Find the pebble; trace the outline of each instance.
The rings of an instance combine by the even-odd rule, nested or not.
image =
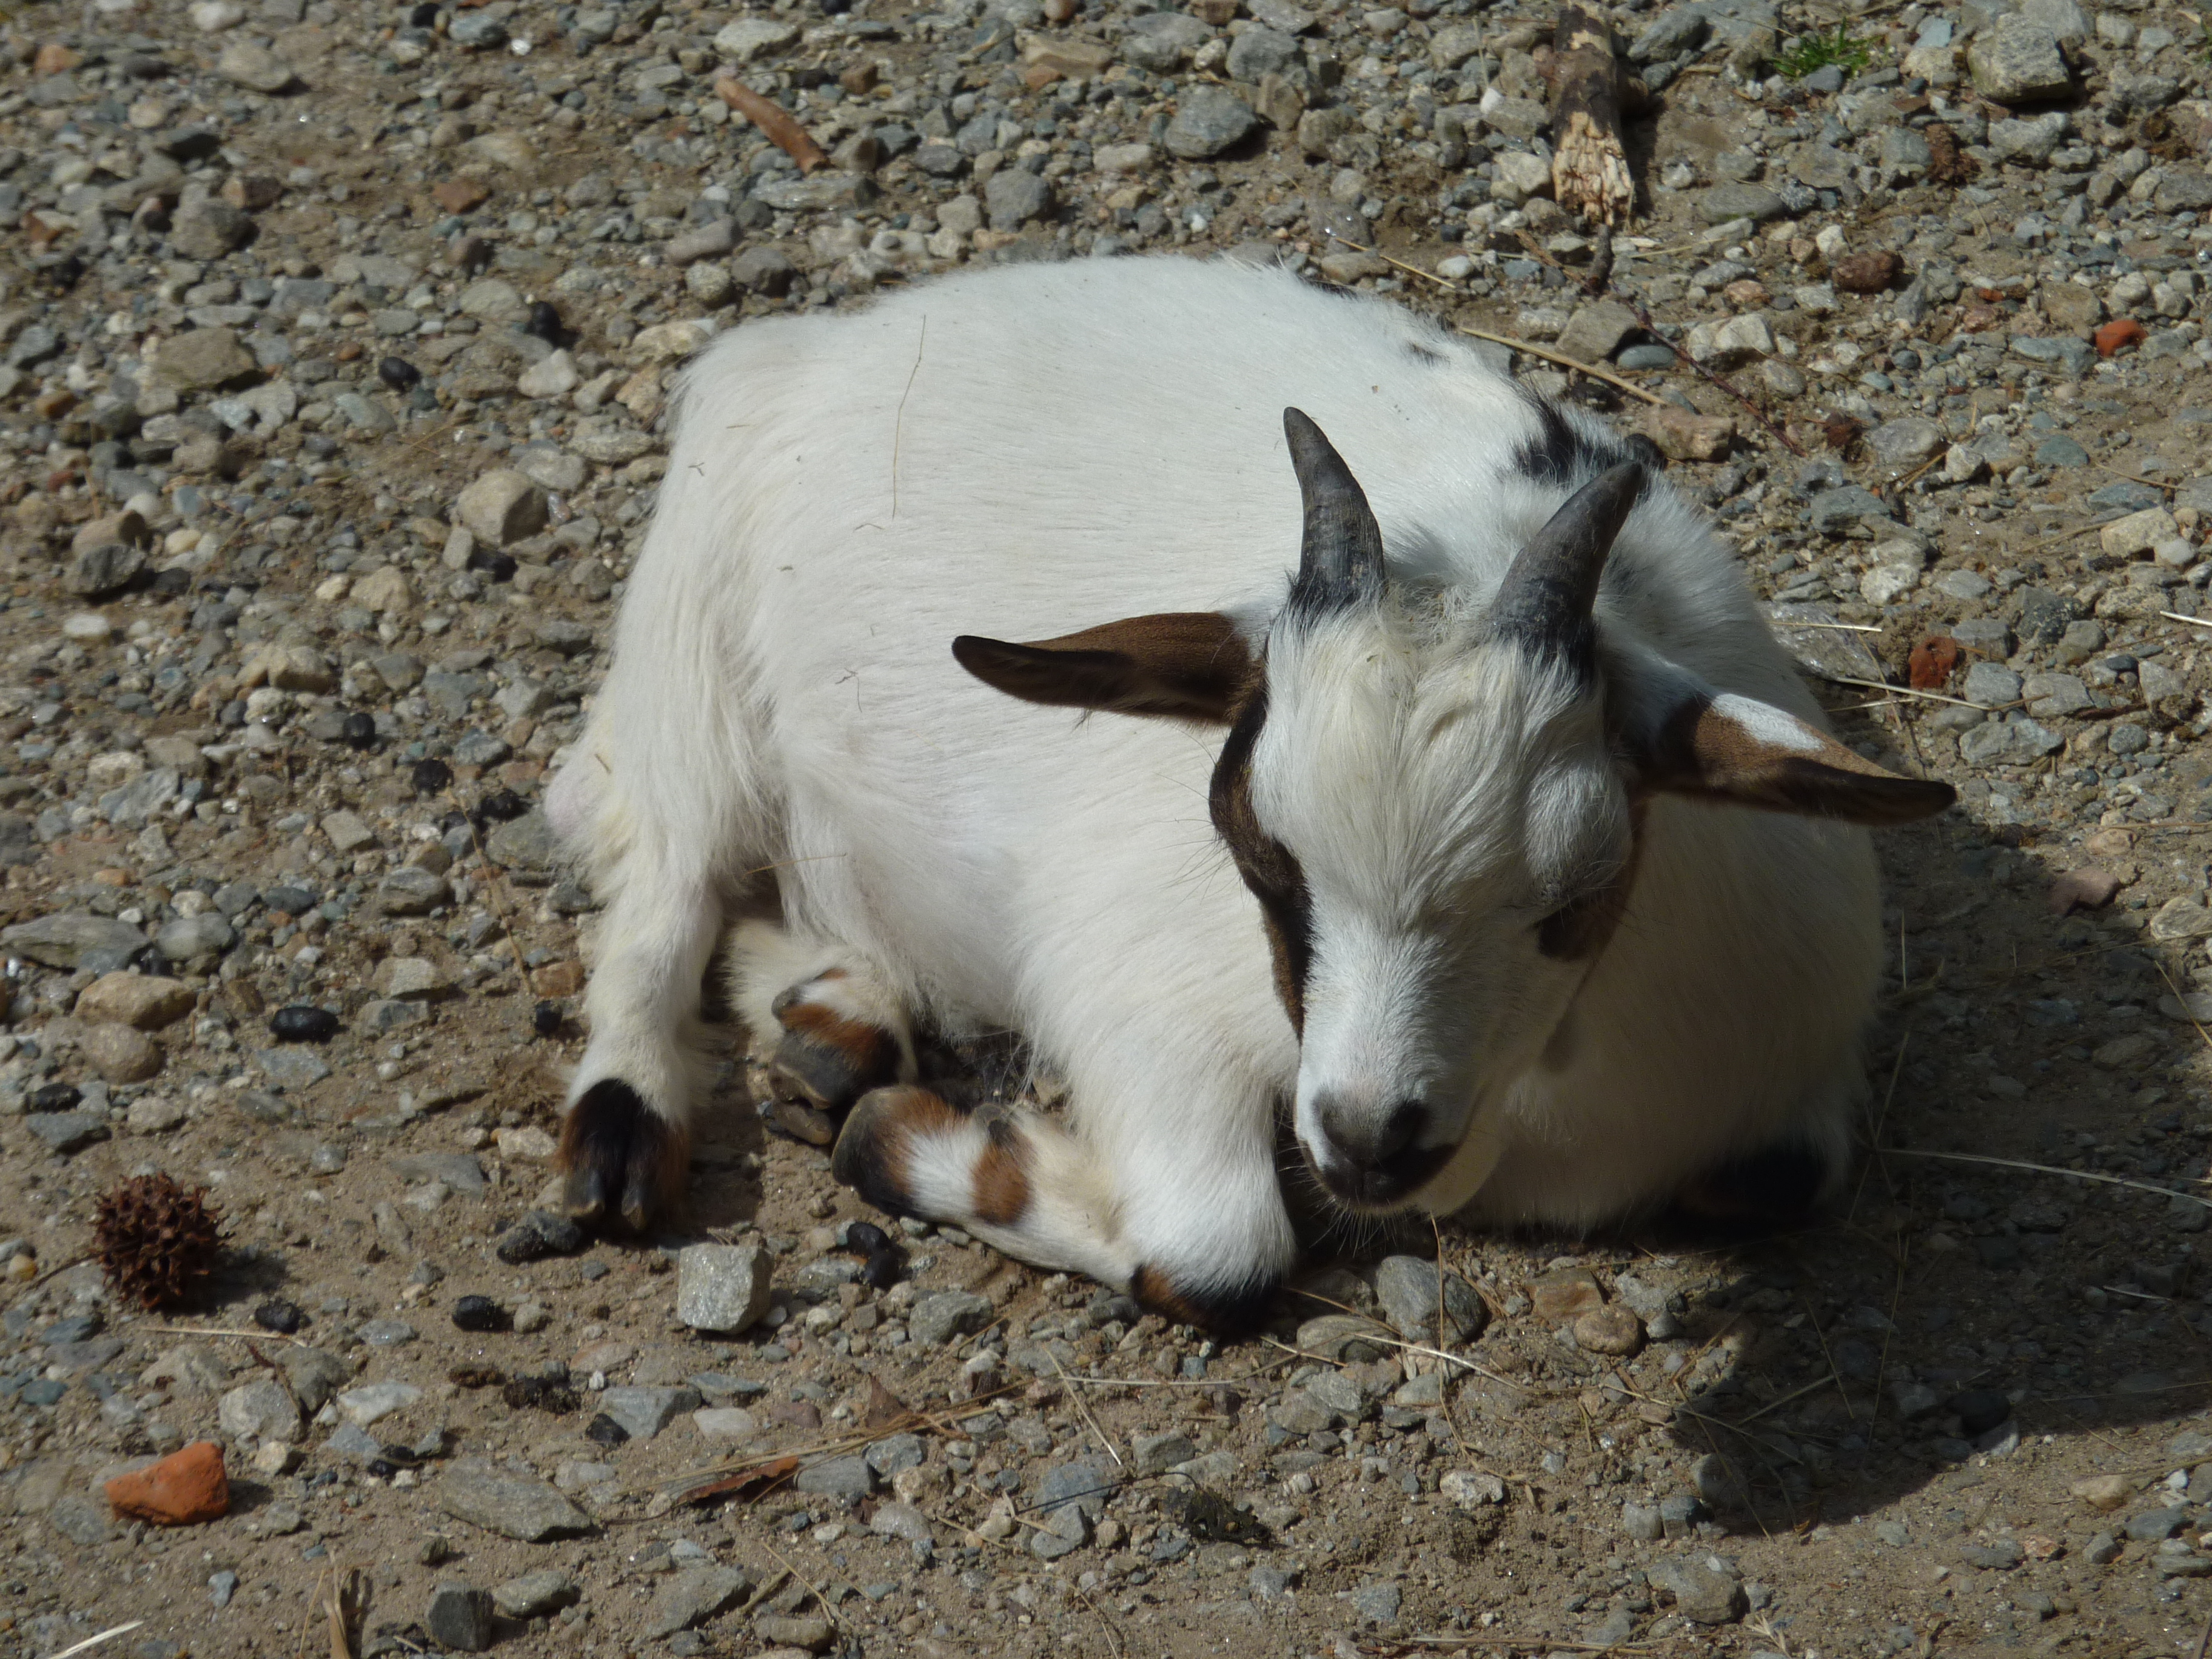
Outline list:
[[[552,1487],[535,1479],[500,1472],[480,1462],[462,1459],[447,1469],[433,1486],[433,1501],[443,1513],[519,1541],[535,1543],[553,1538],[586,1534],[594,1528],[592,1520]]]
[[[139,1519],[162,1526],[193,1525],[218,1519],[229,1511],[229,1493],[222,1446],[200,1441],[143,1468],[111,1479],[105,1484],[102,1492],[118,1516]]]
[[[501,1617],[520,1620],[547,1616],[580,1600],[580,1589],[569,1574],[556,1569],[545,1569],[524,1574],[495,1586],[491,1593],[494,1607]]]
[[[677,1318],[689,1328],[732,1335],[752,1327],[767,1311],[772,1290],[770,1257],[757,1245],[699,1244],[686,1247],[678,1253]]]
[[[722,1613],[750,1589],[753,1581],[742,1568],[712,1564],[680,1570],[656,1592],[645,1613],[643,1627],[647,1637],[658,1638],[692,1628]]]
[[[448,1582],[439,1584],[431,1594],[423,1624],[432,1640],[458,1652],[485,1651],[491,1646],[495,1600],[489,1593],[463,1583]]]

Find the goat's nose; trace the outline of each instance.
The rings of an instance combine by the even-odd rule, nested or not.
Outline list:
[[[1333,1160],[1361,1170],[1380,1170],[1412,1146],[1427,1121],[1426,1106],[1417,1101],[1401,1102],[1383,1116],[1352,1107],[1336,1097],[1325,1097],[1316,1103],[1316,1117],[1323,1142]]]

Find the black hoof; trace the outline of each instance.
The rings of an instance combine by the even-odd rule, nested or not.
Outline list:
[[[631,1086],[614,1079],[596,1083],[570,1108],[563,1126],[558,1162],[567,1174],[563,1204],[577,1220],[604,1227],[619,1224],[641,1233],[654,1222],[680,1214],[689,1187],[689,1133],[652,1110]]]
[[[1268,1275],[1255,1275],[1226,1287],[1182,1285],[1161,1271],[1147,1266],[1139,1267],[1132,1277],[1130,1291],[1137,1300],[1171,1320],[1226,1337],[1246,1336],[1263,1324],[1279,1289],[1279,1279]]]

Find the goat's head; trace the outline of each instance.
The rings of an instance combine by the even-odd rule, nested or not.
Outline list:
[[[1523,545],[1493,597],[1387,580],[1382,537],[1362,489],[1317,426],[1295,409],[1285,422],[1305,510],[1303,554],[1285,604],[1255,631],[1218,612],[1141,617],[1025,646],[963,635],[952,648],[965,669],[999,690],[1034,702],[1225,724],[1210,797],[1213,821],[1263,911],[1279,997],[1302,1044],[1295,1127],[1313,1170],[1334,1197],[1363,1209],[1407,1203],[1442,1170],[1489,1106],[1540,1055],[1628,902],[1644,801],[1662,791],[1870,824],[1900,823],[1940,811],[1954,799],[1949,786],[1890,775],[1779,708],[1714,690],[1634,641],[1608,636],[1593,613],[1605,559],[1645,485],[1640,465],[1620,465],[1589,481]]]

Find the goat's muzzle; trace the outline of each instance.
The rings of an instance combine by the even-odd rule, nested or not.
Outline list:
[[[1380,1119],[1326,1095],[1314,1103],[1320,1145],[1303,1148],[1324,1189],[1342,1203],[1360,1210],[1388,1210],[1405,1205],[1435,1176],[1451,1156],[1452,1147],[1421,1144],[1431,1121],[1429,1109],[1422,1101],[1402,1101]]]

